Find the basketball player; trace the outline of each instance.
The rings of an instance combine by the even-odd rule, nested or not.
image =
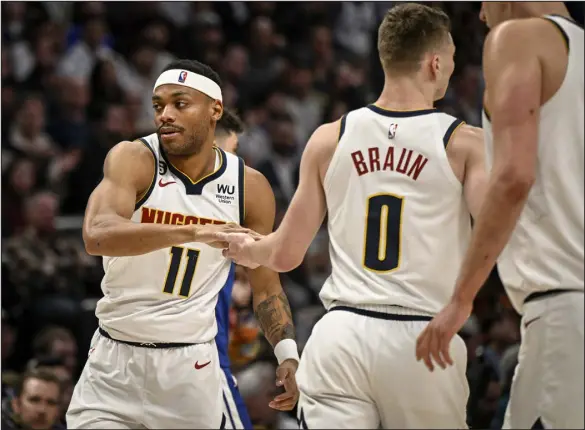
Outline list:
[[[442,367],[451,363],[449,342],[470,314],[474,298],[499,257],[498,268],[511,301],[522,317],[522,343],[504,424],[504,428],[584,428],[584,345],[583,261],[584,255],[584,133],[583,126],[584,104],[583,29],[570,19],[567,9],[561,2],[483,2],[481,16],[492,30],[485,43],[483,60],[486,83],[484,125],[492,174],[486,196],[451,301],[429,326],[418,341],[417,354],[432,369],[432,359]]]
[[[226,420],[225,429],[252,429],[252,424],[246,409],[245,403],[236,385],[236,381],[231,371],[231,364],[228,351],[230,334],[229,314],[232,301],[232,294],[235,278],[235,264],[232,264],[226,283],[219,293],[215,312],[218,329],[215,341],[218,351],[219,361],[222,372],[222,394]],[[235,154],[238,144],[238,135],[243,132],[244,126],[236,114],[224,108],[223,115],[217,123],[215,131],[215,144],[226,152]]]
[[[470,216],[477,213],[485,184],[482,132],[432,108],[435,101],[444,97],[454,66],[454,49],[448,17],[442,12],[421,4],[397,4],[385,16],[378,33],[378,47],[386,84],[376,103],[348,113],[338,121],[319,127],[310,139],[302,157],[299,186],[278,231],[258,241],[236,232],[219,235],[231,244],[224,254],[247,266],[265,265],[278,271],[289,271],[300,264],[327,211],[332,270],[319,295],[329,312],[317,323],[303,352],[298,374],[300,395],[298,415],[302,428],[466,428],[467,379],[466,375],[466,348],[461,338],[451,346],[456,365],[442,372],[431,373],[415,359],[415,339],[431,319],[448,301],[471,232]]]
[[[226,424],[222,391],[222,373],[214,339],[217,332],[215,309],[218,294],[228,277],[232,262],[221,256],[222,243],[217,240],[217,232],[245,231],[239,223],[266,235],[272,228],[275,210],[274,196],[266,179],[257,172],[244,166],[243,161],[214,146],[214,130],[223,110],[219,77],[210,67],[194,61],[181,60],[170,64],[155,82],[152,99],[157,132],[133,142],[121,142],[108,153],[104,166],[104,178],[90,197],[84,221],[83,235],[88,253],[104,257],[103,297],[96,307],[99,327],[92,341],[86,365],[75,389],[67,417],[69,428],[223,428]],[[278,358],[277,385],[284,385],[286,391],[270,404],[280,410],[291,410],[297,398],[295,375],[298,357],[289,306],[276,273],[261,268],[249,272],[257,317]]]

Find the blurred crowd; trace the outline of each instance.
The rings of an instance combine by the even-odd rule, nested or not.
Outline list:
[[[300,154],[308,137],[320,123],[336,120],[344,113],[373,101],[384,84],[376,52],[376,30],[391,2],[55,2],[8,2],[2,2],[2,112],[2,424],[12,428],[60,428],[74,383],[84,363],[90,339],[97,325],[93,310],[102,293],[99,285],[103,272],[100,259],[86,255],[79,230],[88,196],[101,178],[104,156],[115,143],[154,132],[151,98],[152,85],[163,67],[174,58],[196,59],[212,66],[222,77],[225,104],[239,113],[247,127],[240,139],[238,154],[270,180],[278,201],[278,224],[297,185]],[[469,353],[468,375],[470,384],[469,423],[472,427],[500,428],[518,348],[519,320],[508,304],[495,271],[478,298],[475,312],[462,331]],[[238,271],[231,319],[232,331],[230,351],[240,387],[255,426],[266,429],[295,427],[294,416],[279,413],[267,407],[274,390],[274,361],[251,312],[250,289],[243,271]],[[478,18],[480,3],[439,2],[452,19],[457,65],[447,97],[437,106],[473,125],[480,125],[482,82],[481,52],[486,29]],[[301,348],[323,311],[317,292],[330,271],[327,232],[323,229],[314,241],[302,266],[281,277],[293,309]]]

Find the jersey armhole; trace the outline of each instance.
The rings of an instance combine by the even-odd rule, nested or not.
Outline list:
[[[153,156],[153,160],[154,168],[152,180],[150,185],[137,199],[135,206],[135,211],[137,210],[147,201],[155,187],[157,174],[158,170],[157,162],[157,158],[153,148],[147,143],[145,139],[140,138],[136,140],[139,141],[147,147],[151,152]]]
[[[337,166],[337,161],[339,149],[339,144],[346,130],[346,123],[348,112],[341,117],[339,127],[338,135],[336,145],[327,169],[323,178],[323,183],[322,185],[325,192],[329,192],[329,186],[330,178]]]
[[[243,225],[245,218],[245,165],[244,160],[240,157],[238,157],[238,192],[239,214],[239,224]]]
[[[451,141],[453,136],[458,128],[465,123],[464,121],[460,119],[456,119],[449,127],[443,137],[443,145],[446,150],[448,146]]]

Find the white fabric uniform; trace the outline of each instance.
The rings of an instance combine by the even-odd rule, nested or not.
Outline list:
[[[583,403],[584,399],[583,368],[584,359],[583,272],[584,250],[584,69],[583,61],[584,37],[583,28],[563,17],[549,16],[548,20],[559,29],[569,48],[568,65],[564,81],[555,95],[542,106],[540,114],[536,178],[525,207],[510,240],[498,260],[498,268],[508,295],[516,310],[523,315],[522,328],[522,343],[518,366],[515,374],[505,426],[513,428],[531,428],[538,420],[547,428],[584,428]],[[493,160],[493,136],[490,122],[484,111],[483,119],[489,166]],[[555,290],[575,290],[581,293],[564,293],[565,297],[553,294]],[[544,295],[537,299],[525,301],[534,293]]]
[[[369,106],[349,113],[341,122],[340,140],[325,177],[324,186],[327,201],[332,273],[323,286],[320,296],[329,312],[317,323],[303,352],[298,373],[300,391],[299,414],[301,426],[311,428],[385,428],[466,428],[466,408],[468,389],[465,373],[467,356],[464,342],[458,337],[451,346],[455,366],[430,373],[415,357],[416,338],[434,314],[446,305],[452,293],[459,268],[470,237],[471,219],[463,198],[462,185],[452,170],[445,149],[452,134],[462,122],[446,114],[431,110],[408,112],[390,112],[375,106]]]
[[[98,303],[96,313],[100,327],[91,344],[90,356],[75,389],[66,421],[71,428],[218,428],[223,421],[222,376],[214,340],[217,332],[215,309],[218,294],[229,274],[231,262],[224,258],[219,250],[200,243],[190,243],[133,257],[104,257],[103,297]],[[140,140],[153,152],[157,168],[150,188],[137,204],[131,220],[138,223],[199,224],[234,222],[240,223],[243,213],[243,185],[244,165],[241,159],[216,147],[216,171],[195,183],[168,162],[157,137],[154,133]]]

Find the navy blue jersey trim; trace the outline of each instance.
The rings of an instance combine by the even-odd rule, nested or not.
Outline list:
[[[152,182],[147,190],[139,200],[135,204],[134,211],[138,210],[147,200],[150,196],[156,185],[157,171],[158,173],[157,162],[157,157],[154,150],[147,142],[144,138],[137,139],[146,146],[151,152],[153,156],[154,160],[154,169]]]

